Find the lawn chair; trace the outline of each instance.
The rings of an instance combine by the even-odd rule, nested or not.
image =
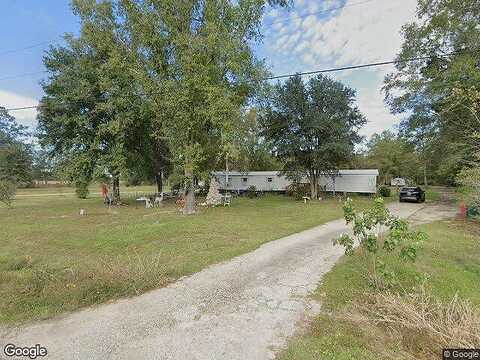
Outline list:
[[[222,202],[223,206],[227,206],[230,207],[231,203],[232,195],[228,194],[224,194],[226,195],[222,195]]]

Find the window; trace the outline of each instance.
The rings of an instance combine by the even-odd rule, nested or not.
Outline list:
[[[248,182],[248,178],[247,177],[243,177],[242,180],[243,183],[247,183]]]
[[[269,177],[267,178],[267,182],[273,182],[273,178]]]

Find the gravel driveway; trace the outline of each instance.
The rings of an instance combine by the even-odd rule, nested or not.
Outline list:
[[[240,360],[269,359],[274,357],[275,350],[283,346],[288,338],[301,326],[303,320],[318,313],[319,305],[310,299],[309,294],[315,290],[323,276],[343,254],[343,248],[332,246],[332,239],[348,230],[343,220],[337,220],[266,244],[256,250],[223,263],[212,266],[191,276],[183,278],[168,286],[137,297],[125,299],[75,312],[58,318],[0,331],[0,346],[10,343],[20,346],[31,346],[38,343],[48,349],[47,359],[77,359],[81,360],[106,359],[217,359]],[[454,216],[455,210],[443,205],[442,211],[430,211],[431,205],[399,203],[394,203],[389,206],[394,214],[420,222]]]

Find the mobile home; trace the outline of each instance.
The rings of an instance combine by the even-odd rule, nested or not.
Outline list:
[[[254,186],[259,191],[275,191],[280,192],[285,191],[292,182],[278,171],[253,171],[245,172],[231,171],[227,172],[223,171],[217,171],[212,173],[216,178],[220,186],[220,190],[227,191],[246,191],[250,186]],[[319,176],[319,185],[322,190],[330,192],[376,193],[378,170],[376,169],[340,170],[333,175],[327,174]],[[308,183],[308,179],[304,178],[302,182]]]

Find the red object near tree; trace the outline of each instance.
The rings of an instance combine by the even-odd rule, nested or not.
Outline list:
[[[108,188],[106,184],[102,183],[101,188],[102,197],[105,199],[108,195]]]
[[[467,216],[467,210],[468,210],[466,205],[463,203],[461,203],[460,206],[460,215],[462,218],[466,218]]]

